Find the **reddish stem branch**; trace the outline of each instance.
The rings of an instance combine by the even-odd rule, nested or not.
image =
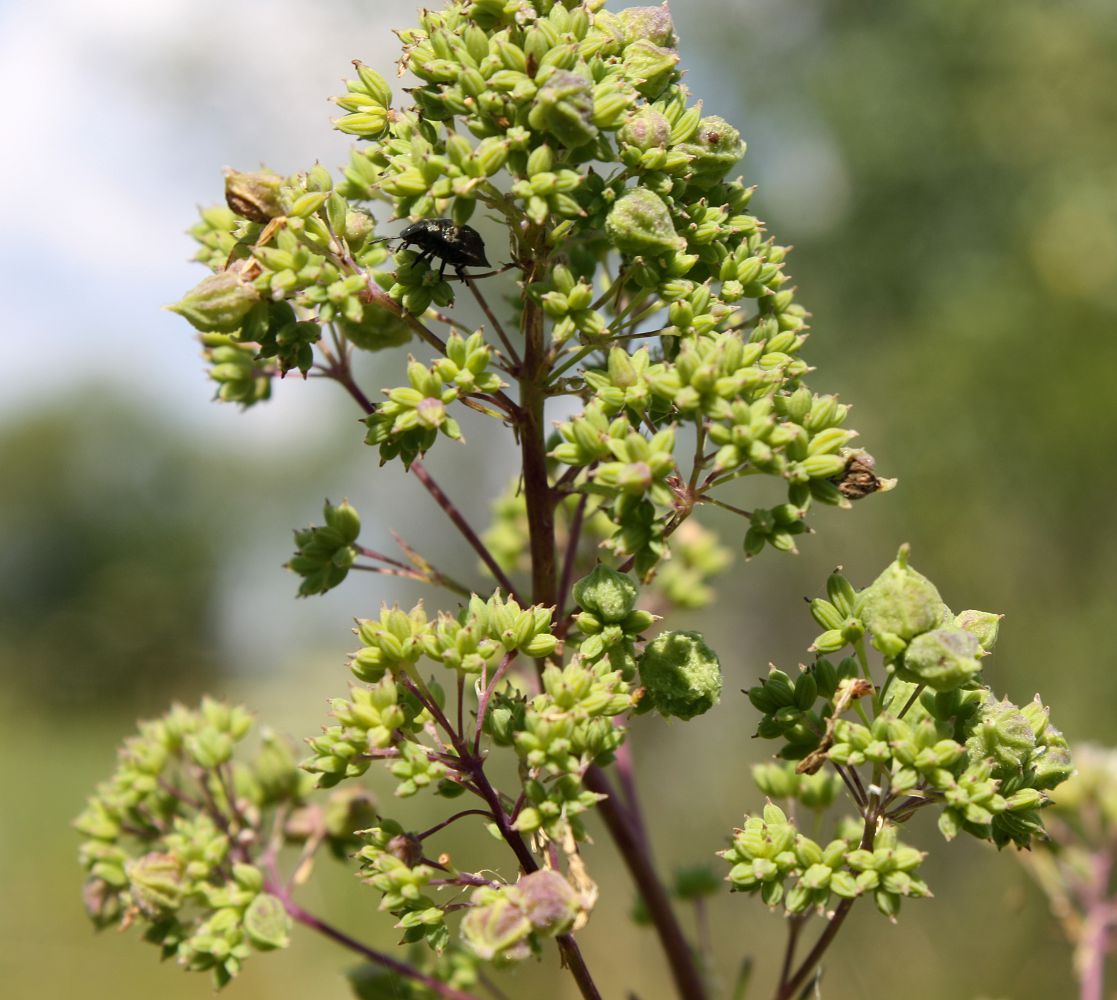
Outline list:
[[[361,956],[369,962],[386,968],[400,976],[417,982],[446,1000],[479,1000],[478,996],[451,987],[427,975],[410,965],[365,945],[323,920],[305,910],[293,901],[284,887],[272,884],[268,890],[282,901],[287,912],[293,920],[318,932]]]
[[[518,654],[515,649],[506,654],[492,679],[485,686],[479,698],[475,733],[473,747],[473,755],[478,757],[483,728],[489,702],[498,684],[506,674],[511,664]]]
[[[585,783],[591,790],[607,795],[598,805],[607,826],[646,906],[667,958],[678,996],[684,1000],[705,1000],[707,989],[699,971],[694,954],[674,913],[669,895],[656,873],[651,857],[634,829],[624,809],[616,798],[602,769],[592,766],[586,773]]]
[[[791,1000],[804,985],[839,931],[854,903],[854,898],[843,898],[836,908],[833,915],[811,950],[791,978],[783,977],[773,1000]],[[871,807],[865,817],[864,828],[860,848],[864,850],[871,850],[876,837],[877,816]]]
[[[410,471],[417,478],[474,550],[480,557],[501,587],[514,599],[523,603],[514,587],[491,553],[455,505],[433,479],[420,460],[411,463]]]
[[[1078,943],[1076,961],[1080,982],[1080,1000],[1102,1000],[1104,993],[1105,962],[1112,930],[1113,914],[1108,898],[1108,889],[1113,857],[1104,849],[1093,854],[1091,861],[1088,895],[1089,902],[1085,912],[1081,938]]]

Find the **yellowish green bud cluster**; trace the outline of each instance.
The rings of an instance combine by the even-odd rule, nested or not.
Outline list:
[[[835,839],[824,846],[798,832],[783,810],[769,802],[761,816],[747,816],[743,827],[734,832],[733,846],[719,854],[733,866],[727,878],[734,890],[758,894],[770,906],[795,916],[814,909],[821,913],[829,908],[832,897],[851,900],[871,893],[881,913],[894,918],[903,897],[925,897],[931,895],[925,883],[914,874],[925,854],[898,841],[895,826],[887,825],[875,833],[872,849],[855,848],[845,839]]]
[[[323,511],[325,524],[295,531],[296,553],[286,566],[302,578],[299,590],[299,597],[324,593],[340,584],[346,577],[359,553],[355,543],[360,531],[359,513],[346,501],[334,506],[327,500]]]
[[[762,715],[756,735],[780,742],[779,756],[798,762],[797,774],[815,775],[826,763],[852,774],[865,767],[873,776],[858,789],[874,784],[901,822],[917,809],[931,804],[940,807],[939,827],[948,840],[963,831],[1001,846],[1010,842],[1025,848],[1043,832],[1039,813],[1048,803],[1047,792],[1066,779],[1072,768],[1065,738],[1050,725],[1047,709],[1037,700],[1021,708],[978,685],[982,657],[988,654],[977,633],[993,646],[999,615],[968,611],[954,618],[933,584],[908,566],[906,549],[869,589],[858,593],[839,571],[827,581],[827,597],[810,601],[811,616],[826,629],[812,644],[812,651],[833,651],[852,644],[856,653],[835,664],[824,655],[794,677],[772,666],[767,677],[746,693]],[[885,681],[878,690],[871,681],[863,640],[867,626],[877,645],[900,651],[884,656]],[[764,770],[760,787],[770,796],[790,795],[795,786],[776,771]]]
[[[292,757],[268,739],[254,761],[236,753],[253,725],[246,710],[206,699],[196,711],[177,706],[161,718],[140,724],[139,733],[124,743],[114,775],[100,786],[74,824],[85,839],[79,855],[88,877],[84,898],[90,915],[99,926],[142,924],[145,938],[188,970],[211,972],[217,987],[227,984],[253,953],[287,946],[290,921],[283,902],[270,892],[261,869],[250,857],[258,842],[255,828],[267,809],[299,807],[308,788],[300,779]]]

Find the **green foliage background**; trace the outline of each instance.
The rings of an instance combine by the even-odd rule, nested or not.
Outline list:
[[[813,315],[809,357],[857,408],[856,420],[883,473],[900,477],[899,489],[843,516],[820,516],[798,559],[766,553],[728,578],[716,607],[677,627],[701,627],[721,654],[730,692],[751,683],[770,660],[793,666],[815,631],[798,598],[816,593],[837,562],[864,586],[905,540],[951,604],[1006,612],[991,681],[1020,702],[1040,687],[1072,740],[1116,741],[1117,676],[1108,630],[1116,600],[1117,533],[1111,527],[1117,416],[1111,393],[1117,353],[1117,10],[1100,0],[935,3],[925,0],[862,8],[836,2],[687,0],[674,10],[692,90],[750,141],[746,175],[761,186],[755,205],[780,240],[797,245],[790,268]],[[359,578],[317,603],[293,601],[295,582],[277,568],[288,554],[288,528],[314,519],[324,493],[384,512],[374,530],[429,536],[448,570],[473,566],[396,477],[377,479],[345,404],[311,383],[278,387],[309,404],[274,403],[284,436],[257,437],[269,411],[182,420],[183,381],[200,407],[207,391],[199,368],[175,364],[153,372],[132,406],[108,406],[106,399],[135,394],[135,383],[100,388],[73,407],[54,397],[0,411],[5,487],[0,490],[0,745],[7,777],[0,826],[0,976],[11,996],[67,997],[69,976],[80,974],[89,997],[194,996],[207,987],[153,961],[128,935],[93,938],[80,906],[69,821],[134,717],[212,685],[289,732],[312,731],[347,649],[349,617],[374,611],[388,590]],[[829,962],[828,999],[874,996],[1043,998],[1070,994],[1069,954],[1020,868],[973,843],[934,852],[925,873],[938,899],[905,911],[898,928],[857,910]],[[661,860],[684,865],[706,860],[696,831],[716,837],[760,801],[747,776],[755,714],[743,696],[727,696],[715,714],[690,727],[640,719],[633,738]],[[584,938],[587,961],[610,997],[628,985],[645,1000],[664,995],[652,937],[623,923],[630,896],[624,873],[597,862],[603,899]],[[346,997],[336,950],[299,934],[291,951],[253,963],[233,988],[239,997]],[[190,201],[212,198],[222,157],[246,156],[244,142],[214,148],[190,99],[191,74],[182,72],[161,111],[179,120],[178,152],[213,180],[175,199],[182,229],[191,222]],[[721,955],[752,952],[768,982],[783,929],[748,899],[721,897],[710,910]],[[105,302],[76,270],[68,280],[87,308],[34,333],[57,340],[95,337],[115,311],[155,336],[133,300]],[[485,477],[447,446],[434,465],[478,520],[508,469],[506,456],[493,456]],[[386,945],[393,933],[354,880],[339,868],[326,878],[339,924]],[[386,40],[355,32],[320,35],[315,65],[340,75],[351,57],[382,60]],[[142,173],[164,123],[138,127],[113,155]],[[573,985],[537,966],[513,990],[514,995],[573,996]],[[227,127],[270,99],[260,90],[223,107]],[[411,0],[377,6],[377,16],[410,23]],[[290,64],[291,86],[313,88],[319,76]],[[367,7],[339,5],[354,30]],[[169,321],[158,332],[185,338],[181,325]],[[915,826],[925,847],[938,835]]]

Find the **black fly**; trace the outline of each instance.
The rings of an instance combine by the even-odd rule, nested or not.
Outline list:
[[[463,267],[490,267],[481,236],[476,230],[466,225],[458,225],[447,219],[423,219],[406,226],[398,236],[404,247],[416,247],[420,252],[419,260],[430,263],[436,258],[440,260],[439,279],[442,280],[447,264],[460,272]]]

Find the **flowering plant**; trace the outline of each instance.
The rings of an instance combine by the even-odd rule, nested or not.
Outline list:
[[[583,997],[600,995],[577,938],[592,931],[596,891],[584,818],[597,809],[631,873],[680,997],[701,1000],[715,989],[652,859],[631,771],[627,719],[640,712],[693,721],[720,700],[721,662],[701,635],[660,624],[674,609],[704,604],[730,553],[691,517],[708,504],[738,516],[744,556],[793,551],[815,505],[843,507],[891,487],[847,426],[848,406],[808,386],[806,315],[784,270],[787,253],[749,210],[753,191],[733,174],[746,149],[736,128],[693,101],[681,81],[675,31],[667,6],[606,12],[601,0],[454,0],[403,32],[400,68],[417,80],[401,94],[363,63],[339,98],[336,126],[360,140],[339,179],[320,166],[292,175],[228,171],[225,206],[206,209],[192,232],[209,275],[172,307],[197,329],[220,401],[260,405],[289,372],[333,380],[355,401],[380,463],[401,462],[477,554],[486,579],[459,583],[407,545],[400,559],[361,545],[361,517],[348,502],[326,503],[322,524],[297,531],[290,567],[304,596],[327,593],[359,569],[418,580],[448,594],[440,609],[388,607],[358,622],[349,685],[301,763],[288,742],[266,729],[245,749],[254,722],[245,710],[208,699],[196,711],[177,706],[125,743],[118,768],[79,817],[88,909],[98,925],[140,923],[163,954],[226,983],[253,953],[286,946],[292,921],[324,933],[368,960],[357,985],[360,996],[472,997],[492,987],[491,969],[513,966],[554,943]],[[769,803],[729,837],[710,834],[729,886],[785,913],[790,935],[775,998],[799,996],[855,900],[867,896],[891,919],[903,900],[930,894],[917,872],[924,853],[900,841],[898,828],[919,809],[938,809],[940,831],[1026,847],[1038,833],[1047,791],[1070,773],[1066,746],[1039,700],[1020,708],[988,691],[980,670],[997,637],[998,615],[949,609],[901,548],[898,559],[862,591],[836,572],[810,610],[821,628],[810,665],[790,673],[774,669],[747,694],[779,759],[754,773]],[[478,534],[424,463],[429,450],[461,444],[468,410],[498,425],[519,447],[521,475],[495,502],[492,528]],[[294,900],[320,850],[350,859],[396,921],[405,950],[389,955],[357,942]],[[445,828],[475,822],[507,847],[508,868],[496,872],[433,847]],[[410,350],[400,383],[369,395],[352,363],[363,352]],[[795,811],[850,807],[826,842],[800,832]],[[447,818],[424,831],[408,823],[405,799],[419,794],[447,800]],[[689,900],[720,890],[713,868],[678,880],[673,894]],[[399,810],[376,805],[363,780],[373,770],[394,785]],[[780,502],[741,507],[736,491],[761,477]],[[800,958],[796,947],[813,913],[825,919],[814,946]],[[394,237],[371,212],[375,202],[408,225]],[[468,294],[485,318],[475,329],[457,307]],[[497,221],[484,235],[469,224],[479,208]],[[515,778],[496,780],[492,761],[511,759]],[[545,407],[560,400],[564,416],[551,430]],[[489,282],[510,293],[498,309]]]

